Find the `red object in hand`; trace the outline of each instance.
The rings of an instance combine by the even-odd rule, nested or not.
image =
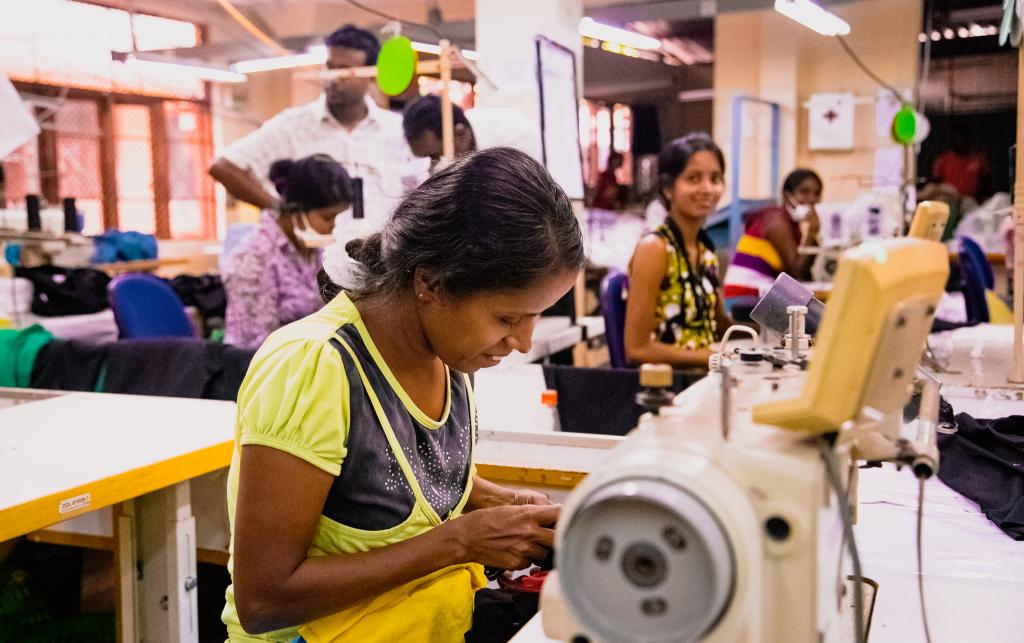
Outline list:
[[[508,574],[497,577],[497,581],[501,589],[511,592],[534,594],[539,594],[548,574],[547,571],[538,570],[527,575],[523,575],[513,579]]]

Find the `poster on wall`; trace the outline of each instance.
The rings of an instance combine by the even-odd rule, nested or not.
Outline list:
[[[542,141],[545,166],[570,199],[582,200],[585,194],[579,134],[579,119],[575,56],[571,50],[543,36],[537,36],[537,80],[539,89]]]
[[[845,151],[852,150],[854,145],[854,97],[852,93],[811,94],[808,106],[808,149],[813,150],[822,150]]]

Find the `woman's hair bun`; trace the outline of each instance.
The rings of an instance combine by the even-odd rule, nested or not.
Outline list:
[[[274,161],[270,167],[269,173],[269,177],[279,195],[284,196],[287,189],[291,181],[292,175],[295,165],[295,161],[288,159],[282,159]]]
[[[346,252],[351,258],[364,266],[367,271],[376,274],[384,274],[384,265],[382,251],[382,235],[378,232],[365,237],[349,240],[345,245]]]

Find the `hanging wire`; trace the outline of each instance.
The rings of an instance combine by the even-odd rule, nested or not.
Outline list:
[[[364,11],[385,19],[385,20],[403,23],[409,25],[425,29],[429,31],[436,36],[439,40],[448,38],[442,32],[430,25],[401,19],[397,17],[378,10],[368,6],[356,0],[344,0],[348,3]]]
[[[370,7],[357,0],[344,0],[349,4],[371,14],[389,21],[408,25],[424,29],[430,32],[439,40],[448,40],[451,44],[456,57],[476,78],[481,79],[493,88],[497,88],[496,83],[480,70],[478,66],[463,55],[461,47],[453,40],[431,25],[402,19],[395,16]]]
[[[905,99],[897,89],[883,80],[868,67],[851,48],[843,36],[836,36],[840,44],[845,51],[862,71],[881,87],[889,91],[901,104],[905,102]]]
[[[934,4],[933,0],[925,0],[924,4],[925,20],[924,32],[925,36],[925,40],[923,49],[921,71],[917,81],[914,93],[915,104],[919,102],[921,88],[928,78],[930,68],[932,44],[931,34],[934,16]]]

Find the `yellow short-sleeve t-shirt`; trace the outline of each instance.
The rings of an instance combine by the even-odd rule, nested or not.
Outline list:
[[[406,539],[460,514],[472,484],[475,415],[468,378],[458,373],[449,373],[444,416],[434,421],[415,406],[383,360],[352,302],[342,293],[319,312],[274,332],[255,355],[239,392],[236,425],[236,444],[228,479],[228,510],[233,531],[241,446],[260,445],[278,449],[310,463],[335,477],[310,548],[309,556],[362,552]],[[453,615],[443,602],[438,623],[462,623],[472,611],[472,594],[481,579],[476,570],[445,574],[443,583],[412,584],[394,595],[411,608],[409,596],[417,596],[421,613],[438,613],[437,600],[460,596]],[[370,597],[331,620],[353,635],[362,627],[379,629],[374,623],[398,599],[387,595]],[[223,616],[231,641],[291,641],[298,633],[297,627],[252,637],[241,629],[234,604],[233,587],[228,588]],[[452,632],[455,641],[463,633]]]

